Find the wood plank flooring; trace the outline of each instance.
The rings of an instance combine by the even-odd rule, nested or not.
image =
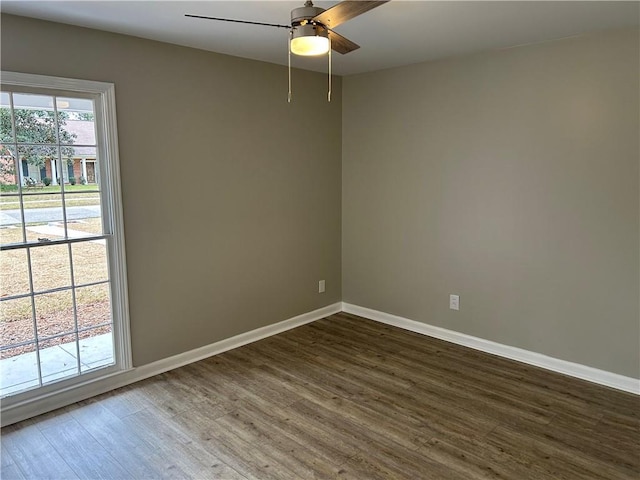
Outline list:
[[[640,397],[599,386],[342,313],[71,406],[2,429],[2,479],[148,478],[241,479],[519,479],[640,479]]]

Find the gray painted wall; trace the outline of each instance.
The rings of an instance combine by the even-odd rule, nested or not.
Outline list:
[[[286,103],[287,70],[283,67],[130,37],[18,17],[2,15],[2,70],[113,82],[116,89],[134,365],[142,365],[337,302],[341,297],[341,81],[336,79],[332,104],[326,101],[326,75],[301,71],[294,71],[294,103]],[[319,279],[326,279],[326,294],[317,294]]]
[[[131,309],[134,364],[142,365],[341,300],[371,308],[629,376],[639,377],[639,178],[638,31],[615,31],[345,78],[341,113],[340,79],[335,84],[334,103],[325,103],[325,75],[295,71],[295,103],[286,104],[286,72],[282,67],[98,31],[2,15],[2,69],[115,82],[116,86]],[[448,311],[448,294],[461,294],[461,311]],[[342,156],[343,292],[341,285],[341,150]],[[318,279],[327,279],[327,294],[316,294]],[[301,153],[291,139],[302,145],[322,145]]]
[[[343,78],[343,301],[632,377],[640,377],[639,262],[639,41],[637,29],[607,32]],[[448,310],[448,294],[461,295],[461,311]]]

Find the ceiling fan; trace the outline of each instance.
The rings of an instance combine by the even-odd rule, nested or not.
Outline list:
[[[290,55],[311,56],[329,54],[329,88],[328,98],[330,102],[331,92],[331,51],[333,50],[341,54],[346,54],[360,48],[357,44],[346,38],[333,30],[337,26],[385,3],[390,0],[374,1],[357,0],[353,1],[345,0],[327,9],[314,6],[311,0],[307,0],[303,7],[295,8],[291,11],[291,24],[287,25],[213,17],[199,15],[185,14],[186,17],[246,24],[289,29],[290,34],[289,49],[289,89],[288,100],[291,101],[291,64]]]

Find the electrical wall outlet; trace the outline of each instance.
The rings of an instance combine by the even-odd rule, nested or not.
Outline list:
[[[459,310],[460,308],[460,300],[459,295],[455,295],[451,294],[449,300],[449,308],[453,310]]]
[[[325,280],[320,280],[318,284],[318,293],[324,293],[325,291]]]

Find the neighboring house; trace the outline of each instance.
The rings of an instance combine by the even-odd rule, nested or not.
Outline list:
[[[67,120],[64,129],[75,136],[74,156],[71,161],[63,161],[62,169],[57,160],[47,158],[43,167],[27,163],[26,159],[22,160],[20,166],[23,179],[28,177],[39,183],[46,177],[51,178],[54,185],[59,183],[61,176],[65,183],[69,183],[69,178],[75,178],[77,183],[81,183],[81,177],[85,179],[86,183],[98,183],[99,179],[96,156],[96,148],[88,145],[95,145],[95,125],[93,121],[81,120]],[[5,173],[0,180],[4,184],[16,184],[17,182],[15,174],[9,174]],[[0,161],[7,165],[14,161],[11,157],[2,157]]]

